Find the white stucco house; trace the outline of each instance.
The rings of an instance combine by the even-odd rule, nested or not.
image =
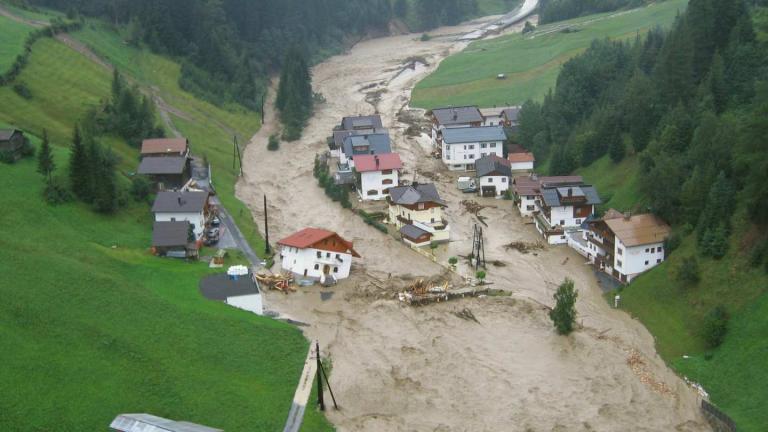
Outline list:
[[[526,173],[530,173],[534,171],[535,158],[533,154],[529,152],[524,152],[522,153],[510,153],[507,158],[510,163],[510,168],[513,173],[518,174]]]
[[[479,159],[476,163],[476,175],[479,192],[482,196],[491,197],[504,195],[510,187],[511,176],[510,163],[505,159],[493,154],[494,155],[485,156]]]
[[[514,115],[514,119],[516,122],[518,112],[520,108],[519,106],[505,106],[501,107],[485,108],[480,108],[480,111],[483,117],[483,126],[497,126],[499,125],[508,127],[513,125],[508,123],[508,118]]]
[[[479,109],[475,106],[460,106],[458,107],[446,107],[433,109],[430,116],[432,124],[432,128],[431,137],[434,145],[439,149],[438,139],[444,129],[461,128],[479,127],[483,125],[484,118]]]
[[[434,184],[413,184],[413,185],[390,188],[388,198],[389,210],[388,221],[400,230],[400,234],[405,242],[413,246],[421,246],[428,245],[434,242],[447,242],[450,238],[450,226],[445,217],[444,210],[446,203],[440,197]]]
[[[581,225],[595,212],[595,206],[602,203],[594,186],[584,184],[572,185],[560,185],[542,184],[540,191],[540,197],[536,199],[536,209],[534,213],[534,220],[536,228],[549,244],[567,244],[566,230],[579,230]]]
[[[537,210],[536,202],[541,196],[541,185],[575,185],[582,184],[583,180],[581,176],[540,176],[533,173],[529,175],[515,176],[512,181],[513,200],[522,217],[532,217]]]
[[[259,315],[263,315],[263,303],[258,284],[247,267],[243,266],[233,266],[228,269],[227,273],[221,273],[208,276],[200,281],[200,290],[203,296],[210,300],[220,301],[233,307],[251,312]]]
[[[589,223],[589,229],[585,231],[584,236],[587,241],[588,257],[599,269],[613,276],[623,282],[628,283],[638,276],[663,262],[665,258],[665,242],[670,233],[670,227],[656,216],[652,214],[628,215],[612,209],[605,213],[603,218]]]
[[[344,140],[342,146],[342,150],[339,156],[339,169],[341,170],[354,168],[354,156],[361,155],[378,155],[391,153],[391,141],[388,132],[386,133],[377,133],[347,136]]]
[[[318,280],[322,283],[331,283],[349,276],[353,257],[358,259],[360,256],[353,247],[353,243],[344,239],[335,232],[316,228],[306,228],[279,241],[280,251],[280,261],[282,269],[290,272],[300,277]]]
[[[441,150],[442,162],[451,170],[461,170],[474,171],[476,160],[489,155],[503,156],[503,147],[506,140],[506,135],[502,126],[481,127],[446,129],[442,131],[438,139]]]
[[[356,188],[359,195],[363,200],[379,200],[386,199],[388,195],[388,190],[399,185],[399,172],[402,167],[402,162],[398,153],[387,153],[379,155],[357,155],[353,157],[356,176]]]
[[[193,230],[197,239],[202,238],[206,225],[209,209],[209,193],[205,191],[160,191],[157,195],[152,207],[155,222],[170,222],[187,221],[193,226]]]

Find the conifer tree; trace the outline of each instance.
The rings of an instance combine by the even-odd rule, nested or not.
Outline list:
[[[75,125],[73,133],[72,144],[70,152],[69,169],[69,177],[72,190],[77,197],[83,200],[87,200],[90,188],[89,173],[90,166],[89,161],[89,157],[81,136],[79,125]]]
[[[51,180],[52,174],[55,169],[55,164],[52,153],[47,132],[44,128],[41,146],[38,156],[38,166],[37,171],[45,177],[49,183]]]

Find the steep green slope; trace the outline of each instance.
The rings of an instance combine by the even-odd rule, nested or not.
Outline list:
[[[0,31],[0,74],[5,73],[13,63],[17,56],[23,52],[24,42],[28,34],[34,30],[32,27],[12,20],[4,16],[0,16],[0,27],[3,31]]]
[[[470,105],[489,106],[509,104],[520,104],[529,98],[541,99],[554,84],[562,64],[587,48],[594,38],[628,39],[643,33],[656,26],[669,26],[678,12],[686,8],[687,0],[669,0],[636,10],[590,16],[539,27],[534,33],[525,35],[516,34],[474,43],[462,52],[443,61],[437,71],[418,83],[413,93],[412,105],[423,108],[430,108],[449,105]],[[495,77],[503,72],[507,78],[501,81]],[[567,27],[571,28],[569,32],[561,31]]]

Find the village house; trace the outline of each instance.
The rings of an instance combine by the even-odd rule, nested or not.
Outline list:
[[[503,123],[506,127],[512,128],[516,128],[519,124],[518,116],[521,108],[520,106],[516,106],[512,107],[508,107],[502,110],[501,115]]]
[[[344,139],[353,135],[362,135],[388,133],[383,127],[382,121],[380,115],[372,115],[368,116],[358,116],[344,117],[339,125],[334,128],[332,137],[328,143],[330,152],[332,157],[340,157],[343,146]]]
[[[553,185],[577,185],[583,183],[582,176],[539,176],[533,173],[529,175],[514,177],[512,181],[513,201],[520,213],[524,217],[532,217],[536,210],[536,202],[541,196],[541,188],[542,184]]]
[[[246,266],[231,266],[226,273],[220,273],[208,276],[201,280],[199,287],[202,295],[209,300],[220,301],[233,307],[255,313],[259,315],[263,314],[263,303],[259,287],[252,274]]]
[[[391,153],[391,142],[388,133],[375,133],[377,134],[352,135],[345,138],[343,143],[342,152],[339,158],[339,170],[341,171],[354,169],[354,162],[353,157],[357,155],[379,155]]]
[[[208,192],[200,191],[185,191],[181,192],[167,191],[161,191],[157,195],[152,208],[154,215],[154,220],[157,222],[171,221],[169,222],[187,221],[191,224],[195,239],[201,239],[205,229],[209,212]]]
[[[519,153],[510,153],[507,158],[510,163],[510,168],[513,174],[532,173],[534,169],[535,158],[533,153],[527,152],[523,152]]]
[[[176,189],[180,188],[187,183],[190,177],[190,166],[189,159],[184,156],[168,156],[164,157],[143,157],[136,173],[149,177],[154,184],[157,190]]]
[[[7,153],[12,155],[13,160],[19,160],[22,156],[23,150],[26,139],[24,136],[22,131],[17,129],[0,129],[0,153]]]
[[[517,122],[517,113],[520,107],[514,106],[509,106],[506,107],[481,108],[480,111],[483,117],[483,126],[503,126],[508,127],[512,125],[505,116],[506,112],[510,117],[514,116],[515,126]]]
[[[379,200],[386,199],[389,188],[399,186],[399,171],[402,167],[402,163],[399,154],[395,153],[387,153],[379,155],[355,155],[353,159],[356,175],[356,189],[362,200]]]
[[[558,185],[542,183],[540,189],[540,196],[536,201],[536,210],[533,215],[536,228],[549,244],[567,244],[566,230],[577,230],[595,211],[595,206],[602,203],[594,186],[584,184]]]
[[[475,162],[482,157],[489,155],[503,156],[503,147],[506,140],[506,135],[502,126],[490,126],[466,128],[444,129],[438,139],[438,144],[441,149],[443,163],[451,170],[466,170],[471,171],[475,170]]]
[[[339,158],[341,157],[344,141],[348,137],[358,135],[385,134],[389,133],[387,129],[381,128],[376,128],[369,130],[343,130],[339,129],[333,131],[332,140],[329,141],[329,148],[331,156]]]
[[[637,215],[623,214],[611,208],[600,220],[590,221],[583,235],[586,241],[587,258],[601,270],[613,276],[623,282],[628,283],[640,274],[647,271],[663,262],[665,258],[665,242],[670,233],[670,227],[660,219],[652,214],[643,214]]]
[[[175,421],[148,414],[143,413],[139,414],[121,414],[114,419],[109,426],[109,430],[113,432],[223,432],[223,430],[209,427],[185,421]]]
[[[141,157],[160,157],[164,156],[189,157],[189,141],[185,138],[156,138],[143,140],[141,148]]]
[[[337,233],[323,229],[313,228],[306,228],[278,241],[280,248],[280,260],[282,269],[288,271],[301,277],[319,280],[323,284],[331,283],[349,276],[353,257],[358,259],[360,256],[353,247],[353,243],[344,239]]]
[[[450,226],[445,218],[444,209],[447,204],[440,197],[434,184],[413,184],[413,185],[390,188],[388,198],[389,210],[388,221],[400,230],[401,235],[404,241],[411,246],[418,247],[437,242],[448,242],[450,237]]]
[[[443,130],[455,128],[465,128],[478,127],[482,126],[484,119],[479,109],[475,106],[465,106],[461,107],[454,107],[436,108],[431,111],[432,132],[431,136],[434,146],[440,148],[439,139]]]
[[[483,197],[492,197],[504,195],[509,188],[511,175],[510,162],[494,154],[480,158],[476,163],[476,176],[478,180],[479,192]]]
[[[153,225],[152,242],[152,247],[154,255],[178,258],[193,258],[197,257],[199,248],[199,243],[193,238],[194,234],[190,232],[192,225],[187,221],[155,221]]]

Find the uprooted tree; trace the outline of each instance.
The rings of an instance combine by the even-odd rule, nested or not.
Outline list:
[[[574,281],[567,277],[558,288],[554,296],[556,303],[555,307],[550,311],[549,315],[554,325],[557,332],[562,335],[566,335],[571,333],[575,322],[576,314],[575,304],[578,296],[578,292],[574,287]]]

